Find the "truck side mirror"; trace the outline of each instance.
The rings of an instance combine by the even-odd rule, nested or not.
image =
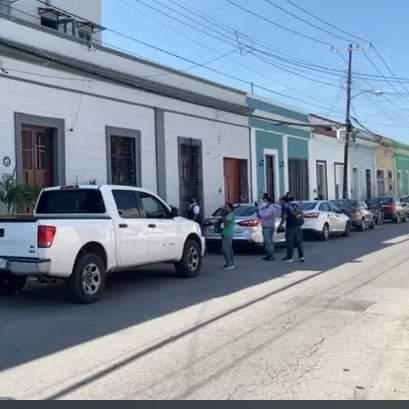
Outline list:
[[[179,216],[179,211],[176,207],[172,206],[171,207],[170,217],[172,218],[175,218]]]

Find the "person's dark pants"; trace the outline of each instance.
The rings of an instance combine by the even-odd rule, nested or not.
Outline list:
[[[230,267],[234,266],[234,260],[233,241],[233,237],[223,237],[222,240],[222,250],[225,261],[225,267]]]
[[[287,259],[293,259],[294,249],[295,248],[299,249],[298,250],[299,259],[304,258],[303,239],[303,232],[301,227],[286,227],[286,235],[287,255]]]
[[[264,227],[263,230],[264,246],[267,258],[274,259],[274,254],[275,250],[274,245],[274,228],[272,227]]]

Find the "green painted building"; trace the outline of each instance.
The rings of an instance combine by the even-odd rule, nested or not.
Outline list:
[[[273,120],[304,124],[309,122],[308,115],[275,104],[262,99],[250,96],[247,101],[248,106],[255,111],[250,121],[250,126],[252,135],[253,193],[253,198],[259,198],[263,193],[267,192],[276,200],[288,191],[297,199],[309,199],[309,181],[308,170],[310,129],[291,125],[276,125]]]
[[[395,162],[396,172],[397,188],[397,192],[400,197],[409,195],[409,146],[396,142],[394,143],[395,151]]]

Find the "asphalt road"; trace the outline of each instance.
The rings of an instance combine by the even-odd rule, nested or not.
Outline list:
[[[187,281],[176,278],[169,266],[161,266],[110,278],[106,296],[101,303],[89,306],[71,305],[64,286],[32,287],[16,297],[0,298],[0,399],[379,399],[409,399],[409,225],[386,225],[374,232],[356,233],[350,238],[336,238],[326,243],[306,242],[307,263],[288,265],[279,262],[267,264],[256,253],[237,256],[238,271],[227,273],[221,270],[222,258],[216,254],[206,257],[203,274],[199,278]]]

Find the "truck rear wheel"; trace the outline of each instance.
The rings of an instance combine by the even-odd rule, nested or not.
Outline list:
[[[106,267],[100,256],[92,253],[85,253],[79,257],[76,263],[72,274],[69,280],[69,286],[73,297],[76,302],[83,304],[91,304],[100,300],[105,290],[106,276]]]
[[[5,275],[0,275],[0,294],[3,295],[12,295],[21,291],[22,291],[27,281],[27,277],[21,276],[17,276],[10,274],[3,274]]]
[[[201,267],[202,262],[201,249],[200,244],[196,240],[190,239],[186,243],[184,249],[183,256],[181,261],[175,265],[178,275],[184,278],[191,278],[195,277],[199,274]]]

